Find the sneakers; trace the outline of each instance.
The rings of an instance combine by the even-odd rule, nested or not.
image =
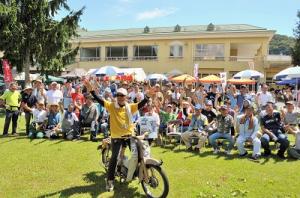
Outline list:
[[[112,192],[114,189],[114,185],[112,180],[108,180],[106,183],[106,189],[108,192]]]
[[[196,153],[200,153],[200,149],[196,147],[195,146],[194,150]]]
[[[227,155],[232,155],[231,150],[226,150],[225,153]]]
[[[259,159],[259,155],[253,155],[247,159],[250,159],[248,160],[254,161],[258,161]]]
[[[247,150],[244,154],[241,154],[238,156],[243,157],[244,157],[248,155],[248,154]]]
[[[218,154],[219,153],[219,149],[214,149],[213,154]]]
[[[192,147],[188,147],[190,148],[187,148],[187,151],[193,151]]]
[[[266,150],[265,149],[264,154],[265,157],[269,157],[271,155],[271,151],[270,150]]]

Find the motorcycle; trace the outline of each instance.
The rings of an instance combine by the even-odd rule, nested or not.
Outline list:
[[[150,147],[147,140],[143,140],[145,136],[134,136],[130,137],[131,147],[131,152],[132,156],[137,153],[137,161],[133,176],[132,178],[138,178],[147,197],[152,198],[163,198],[167,197],[169,190],[169,184],[168,179],[166,175],[161,166],[162,166],[163,162],[150,157]],[[129,161],[125,153],[125,147],[121,147],[118,157],[118,161],[116,171],[116,176],[120,178],[120,182],[126,181],[128,172]],[[107,172],[109,164],[111,153],[111,138],[106,138],[99,147],[101,154],[101,162]]]

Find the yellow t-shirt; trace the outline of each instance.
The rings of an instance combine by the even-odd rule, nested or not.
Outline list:
[[[9,110],[11,106],[12,108],[12,110],[17,109],[19,108],[16,108],[20,106],[20,103],[21,95],[19,91],[15,91],[13,92],[9,90],[8,90],[6,91],[5,91],[3,95],[0,97],[2,100],[6,100],[5,101],[6,106]]]
[[[106,108],[110,115],[110,129],[111,137],[114,138],[120,138],[125,135],[130,135],[132,134],[134,130],[134,125],[132,124],[128,124],[130,123],[129,120],[128,115],[127,115],[125,106],[120,108],[115,107],[115,105],[113,102],[105,101],[104,102],[104,107]],[[138,111],[138,104],[136,103],[132,103],[134,104],[129,104],[130,110],[131,110],[131,114],[133,114]]]

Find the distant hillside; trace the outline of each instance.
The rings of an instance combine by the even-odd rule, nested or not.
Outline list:
[[[294,37],[290,37],[285,35],[275,34],[270,43],[269,52],[269,54],[276,55],[282,54],[283,55],[291,55],[291,49],[295,44],[295,39]]]

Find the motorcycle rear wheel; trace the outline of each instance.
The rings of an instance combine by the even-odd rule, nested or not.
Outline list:
[[[110,146],[106,146],[108,147],[103,148],[101,152],[101,160],[104,167],[107,172],[109,164],[109,163],[111,156],[112,153],[111,152]]]

